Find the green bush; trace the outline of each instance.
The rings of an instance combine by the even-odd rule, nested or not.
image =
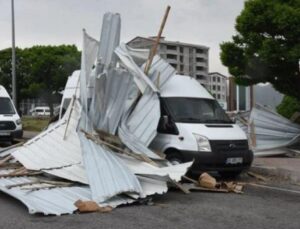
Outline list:
[[[300,111],[300,101],[293,97],[288,96],[284,96],[283,100],[282,101],[277,107],[277,112],[283,116],[289,119],[290,119],[293,114],[298,111],[299,113]]]

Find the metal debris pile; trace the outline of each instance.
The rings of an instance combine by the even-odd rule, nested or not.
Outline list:
[[[83,30],[83,42],[80,74],[74,72],[79,76],[78,87],[67,110],[62,118],[56,123],[40,134],[23,145],[1,154],[0,169],[0,190],[23,202],[28,208],[30,213],[37,213],[58,215],[65,214],[70,214],[79,209],[92,209],[104,212],[123,204],[130,204],[155,194],[163,194],[167,192],[169,184],[185,190],[178,182],[193,162],[176,165],[171,165],[158,153],[151,150],[148,146],[156,135],[156,130],[160,116],[159,93],[164,90],[164,83],[174,75],[175,71],[172,67],[158,56],[154,56],[147,75],[143,71],[149,55],[148,51],[131,49],[124,44],[120,44],[120,32],[121,20],[119,14],[106,13],[104,16],[100,41],[95,40]]]
[[[269,156],[274,155],[285,154],[291,152],[292,150],[290,147],[300,142],[300,126],[292,121],[287,119],[275,112],[267,108],[257,104],[252,108],[251,112],[246,112],[238,114],[235,116],[237,123],[246,133],[248,137],[250,144],[255,156]]]

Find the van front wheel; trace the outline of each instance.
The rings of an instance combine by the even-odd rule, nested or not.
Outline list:
[[[183,161],[179,152],[177,151],[173,152],[175,151],[168,153],[166,155],[166,159],[173,165],[177,165],[183,163]]]

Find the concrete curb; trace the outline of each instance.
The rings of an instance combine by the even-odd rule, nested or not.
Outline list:
[[[258,173],[265,176],[271,176],[278,177],[278,178],[290,181],[293,183],[300,183],[300,172],[287,169],[274,167],[266,166],[252,166],[250,170],[256,173]]]

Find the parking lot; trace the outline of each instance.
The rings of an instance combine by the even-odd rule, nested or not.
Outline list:
[[[284,228],[299,229],[300,225],[299,219],[300,215],[299,209],[300,193],[295,192],[269,189],[259,187],[245,186],[245,194],[234,194],[214,193],[196,192],[186,195],[178,191],[174,190],[165,195],[153,197],[153,206],[143,205],[125,206],[115,209],[109,213],[99,213],[67,215],[58,217],[37,215],[29,215],[27,209],[18,201],[0,192],[0,202],[1,228],[11,229],[40,228],[46,229],[51,228],[59,229],[64,228],[138,228],[220,228]],[[292,189],[295,191],[300,191],[299,187],[293,186],[285,186],[284,189]]]

